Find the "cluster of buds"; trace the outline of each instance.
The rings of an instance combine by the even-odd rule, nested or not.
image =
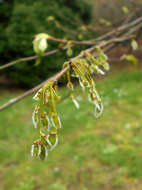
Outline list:
[[[85,51],[84,55],[89,65],[90,72],[92,73],[96,72],[95,73],[104,75],[105,73],[101,68],[101,66],[104,70],[108,71],[110,68],[108,61],[108,58],[106,54],[104,54],[103,50],[99,47],[97,46],[95,49],[95,56],[91,55],[93,54],[87,53]]]
[[[43,160],[48,156],[48,152],[54,149],[58,143],[58,134],[61,127],[61,121],[56,109],[56,104],[60,99],[56,92],[56,86],[54,81],[50,80],[37,92],[33,98],[37,103],[34,110],[32,118],[34,126],[36,130],[38,135],[38,139],[33,142],[31,150],[31,155],[38,157]],[[109,70],[109,65],[107,61],[108,59],[107,57],[99,47],[97,47],[95,52],[95,56],[89,53],[83,52],[79,59],[75,59],[74,61],[64,63],[63,68],[65,68],[69,63],[71,67],[71,71],[67,71],[66,76],[67,74],[67,86],[71,92],[70,97],[77,109],[80,107],[78,102],[73,93],[74,89],[73,84],[71,80],[71,76],[78,77],[79,83],[83,90],[87,89],[88,93],[88,99],[95,107],[94,113],[95,117],[99,117],[102,113],[103,109],[103,104],[99,95],[96,89],[95,83],[93,79],[93,73],[105,74],[104,70]]]
[[[58,143],[58,134],[59,130],[61,127],[61,123],[60,118],[56,110],[56,104],[60,99],[56,92],[56,87],[53,81],[49,81],[37,92],[33,98],[35,101],[36,99],[37,104],[35,107],[32,118],[35,129],[37,130],[38,138],[32,145],[31,151],[31,155],[39,157],[41,159],[45,159],[48,155],[48,151],[53,150],[56,146]]]
[[[109,70],[108,58],[107,57],[101,49],[100,47],[96,47],[95,52],[95,56],[89,53],[83,52],[82,53],[83,57],[72,62],[71,63],[71,67],[73,71],[72,75],[73,77],[77,77],[80,85],[83,90],[87,89],[88,91],[88,100],[95,105],[94,117],[98,117],[102,114],[103,110],[103,104],[101,99],[96,89],[92,74],[95,73],[103,75],[105,74],[104,70]],[[73,94],[73,85],[71,81],[71,76],[70,72],[67,72],[67,79],[68,81],[67,86],[71,91],[71,99],[78,110],[79,107],[79,104],[75,98]],[[66,61],[63,67],[66,67],[69,63],[67,62]]]

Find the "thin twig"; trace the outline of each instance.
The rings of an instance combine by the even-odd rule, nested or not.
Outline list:
[[[68,64],[68,66],[58,73],[52,77],[46,80],[40,84],[33,88],[27,91],[21,95],[17,97],[10,100],[6,103],[0,107],[0,111],[1,111],[10,106],[16,103],[17,102],[18,102],[24,98],[30,95],[34,92],[35,92],[39,89],[46,83],[51,80],[57,81],[62,75],[68,71],[70,66]]]
[[[68,44],[66,43],[71,42],[71,44],[76,45],[90,45],[94,44],[94,42],[87,40],[82,41],[68,40],[56,38],[52,36],[49,36],[49,38],[50,40],[58,42]]]
[[[100,41],[106,39],[108,37],[112,36],[112,35],[117,33],[118,35],[119,33],[120,32],[129,28],[129,27],[133,27],[132,26],[139,23],[140,22],[142,22],[142,17],[140,17],[135,20],[131,22],[118,27],[119,28],[113,29],[115,30],[110,31],[107,33],[106,33],[103,35],[94,40],[95,41]],[[93,42],[93,40],[89,40],[92,42]]]
[[[0,65],[0,70],[5,69],[16,64],[21,62],[30,61],[34,60],[38,58],[38,56],[31,56],[29,57],[21,58],[15,61],[10,62],[1,66]],[[66,50],[68,48],[66,47],[65,47],[61,49],[56,49],[46,53],[40,56],[42,57],[46,57],[50,55],[52,55],[62,50]],[[71,46],[72,44],[74,45],[78,45],[76,44],[80,45],[84,45],[82,44],[86,45],[90,45],[95,43],[93,42],[94,43],[88,42],[87,44],[87,41],[71,41]],[[69,42],[68,40],[64,40],[56,38],[50,36],[50,38],[51,40],[63,43],[65,43]]]
[[[35,87],[31,89],[19,96],[10,100],[6,103],[0,107],[0,111],[1,111],[14,104],[17,102],[18,102],[24,98],[28,96],[39,89],[46,83],[51,80],[55,81],[56,83],[70,68],[70,64],[67,64],[69,65],[63,69],[55,75],[52,77],[46,80],[40,84]],[[101,43],[100,42],[100,47],[105,47],[104,50],[104,51],[108,51],[111,47],[112,48],[114,43],[119,42],[126,40],[127,40],[131,37],[126,36],[128,37],[116,38],[112,39],[108,41]],[[83,55],[84,54],[79,54],[79,55],[69,60],[69,62],[70,63],[82,57]],[[85,50],[84,52],[88,53],[93,51],[96,47],[97,46],[94,46],[90,48]],[[105,46],[108,45],[107,47]]]
[[[0,66],[0,70],[7,68],[21,62],[29,61],[34,60],[38,58],[38,56],[29,56],[31,57],[21,58],[15,61],[10,62],[4,65]],[[41,57],[45,57],[51,55],[52,55],[60,51],[60,49],[57,49],[53,50],[42,55],[41,56]]]
[[[63,69],[55,75],[52,77],[43,82],[35,87],[31,89],[19,96],[15,98],[10,100],[6,103],[0,107],[0,111],[1,111],[10,106],[21,100],[27,96],[31,94],[39,89],[46,83],[50,80],[52,80],[56,82],[70,69],[70,64],[68,64],[68,66]],[[141,22],[137,25],[136,25],[127,32],[120,37],[119,38],[117,37],[110,39],[106,41],[103,41],[98,44],[98,46],[103,47],[104,51],[107,51],[113,47],[115,43],[117,43],[125,41],[131,38],[131,34],[133,33],[142,27],[142,22]],[[69,60],[69,63],[71,63],[76,60],[80,58],[85,54],[82,53],[77,56]],[[85,53],[92,52],[96,47],[96,45],[92,47],[87,49],[84,51],[82,52],[87,52]],[[37,58],[37,56],[33,56],[31,57],[20,59],[21,62],[21,60],[23,61],[28,60],[32,60],[36,58]],[[56,50],[54,50],[51,52],[47,53],[49,56],[49,53],[51,54],[50,55],[58,51],[59,51],[58,49]],[[136,24],[138,22],[134,21],[131,23],[129,25]],[[137,20],[141,21],[142,19],[142,17],[138,19],[135,20],[139,21]],[[46,56],[48,55],[44,55],[42,56]],[[123,28],[125,28],[124,25]],[[128,26],[128,24],[126,25]]]
[[[86,44],[86,46],[88,42],[88,45],[94,44],[98,41],[104,40],[106,38],[111,36],[116,33],[119,34],[119,32],[124,30],[136,24],[137,24],[142,21],[142,17],[139,17],[139,18],[133,21],[132,22],[119,27],[116,29],[112,30],[112,31],[105,34],[100,37],[95,39],[96,40],[80,41],[72,41],[73,45],[74,44],[78,43],[79,45]],[[29,56],[31,57],[21,58],[15,61],[13,61],[9,63],[5,64],[1,66],[0,65],[0,70],[7,68],[21,62],[29,61],[34,60],[38,58],[38,56]],[[53,50],[42,55],[42,57],[46,57],[47,56],[52,55],[60,51],[60,49],[56,49],[54,50]],[[64,43],[66,43],[70,40],[64,40],[56,38],[51,37],[52,39],[52,40]],[[61,50],[65,49],[64,50],[68,48],[66,47]]]

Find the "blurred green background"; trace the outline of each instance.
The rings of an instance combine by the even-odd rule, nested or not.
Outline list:
[[[104,103],[104,111],[102,116],[97,119],[94,118],[92,105],[88,101],[87,93],[83,93],[77,85],[75,93],[81,108],[77,110],[69,99],[65,99],[58,107],[63,127],[60,131],[59,140],[59,144],[56,149],[50,152],[48,157],[45,161],[41,161],[30,156],[30,150],[32,142],[37,137],[31,119],[34,103],[31,95],[20,102],[8,108],[0,113],[0,190],[118,190],[142,190],[142,184],[142,98],[141,94],[142,82],[141,51],[141,35],[138,40],[139,46],[139,50],[134,53],[139,57],[139,62],[136,66],[131,63],[121,62],[117,59],[125,53],[131,52],[130,46],[120,46],[115,50],[110,52],[109,57],[112,58],[111,63],[111,70],[103,78],[97,77],[96,85]],[[141,0],[134,1],[128,0],[124,1],[102,0],[98,1],[90,0],[44,0],[40,1],[36,0],[4,0],[0,2],[0,65],[22,57],[34,55],[32,48],[32,40],[37,33],[46,32],[56,37],[60,38],[80,40],[95,38],[106,31],[110,30],[112,26],[103,26],[99,22],[102,17],[111,22],[113,26],[122,22],[126,15],[122,11],[122,6],[127,6],[130,13],[142,5]],[[55,73],[62,67],[62,63],[67,59],[66,53],[61,52],[57,55],[51,56],[44,58],[39,66],[35,66],[34,62],[18,64],[8,69],[1,71],[0,82],[0,105],[24,92],[24,88],[32,87]],[[68,91],[63,87],[58,91],[63,97],[67,95]],[[57,47],[57,43],[49,43],[48,51]],[[80,50],[85,48],[85,46],[73,49],[75,56]],[[11,82],[13,86],[9,88]]]
[[[0,189],[5,190],[46,190],[95,190],[93,189],[102,190],[102,189],[109,190],[121,189],[124,190],[129,189],[133,190],[135,189],[142,190],[142,185],[141,181],[142,177],[142,116],[142,97],[140,92],[142,84],[142,73],[141,68],[135,68],[131,67],[118,73],[115,71],[111,73],[102,81],[98,81],[97,86],[101,94],[104,104],[104,113],[99,119],[95,119],[93,115],[93,108],[87,99],[87,95],[78,88],[74,91],[80,103],[80,109],[77,110],[69,99],[64,100],[61,104],[58,105],[58,110],[60,114],[63,127],[60,132],[59,139],[59,144],[55,150],[51,151],[45,161],[41,161],[30,157],[30,151],[31,145],[36,136],[36,133],[32,124],[31,117],[34,104],[31,96],[4,111],[0,115]],[[1,92],[0,102],[3,103],[10,99],[21,92],[14,92],[10,95],[8,91]],[[65,89],[61,89],[60,93],[63,97],[67,93]]]

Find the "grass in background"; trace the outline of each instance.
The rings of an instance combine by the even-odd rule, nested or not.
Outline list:
[[[49,153],[47,160],[43,162],[39,160],[30,157],[30,148],[32,143],[36,136],[31,120],[33,105],[32,97],[29,97],[0,113],[0,189],[3,190],[86,190],[95,190],[132,189],[142,190],[142,186],[141,182],[142,176],[142,97],[141,93],[142,85],[142,71],[135,71],[127,72],[123,71],[107,78],[97,83],[97,87],[101,94],[105,107],[103,115],[98,119],[93,118],[93,108],[87,100],[87,96],[78,87],[76,91],[80,104],[80,110],[76,110],[72,102],[68,99],[59,104],[58,108],[62,121],[63,126],[60,132],[59,140],[59,144],[53,151]],[[1,93],[0,102],[2,104],[15,95],[8,92]],[[66,95],[66,90],[62,89],[61,93]]]

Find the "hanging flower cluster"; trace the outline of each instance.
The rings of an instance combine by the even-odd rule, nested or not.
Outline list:
[[[37,103],[37,104],[34,110],[32,118],[34,126],[37,131],[38,137],[39,137],[32,145],[31,151],[31,155],[38,157],[41,159],[45,159],[48,155],[48,151],[53,150],[56,146],[58,142],[58,134],[61,127],[61,121],[56,109],[56,104],[60,99],[56,92],[56,87],[55,82],[50,80],[37,92],[33,98]],[[94,55],[86,51],[82,52],[76,59],[72,59],[68,62],[64,62],[63,69],[69,65],[71,69],[66,72],[67,78],[67,86],[70,91],[70,97],[76,108],[79,110],[80,106],[78,102],[73,93],[74,89],[73,84],[71,80],[71,76],[78,78],[79,84],[83,90],[88,90],[88,100],[95,106],[94,115],[97,118],[102,114],[103,110],[103,104],[101,99],[96,89],[95,83],[93,77],[93,73],[104,75],[105,74],[104,70],[109,70],[108,58],[101,49],[100,47],[95,47]],[[47,43],[48,35],[40,34],[35,38],[34,43],[34,49],[37,55],[41,55],[45,51],[47,47]],[[68,56],[72,56],[71,42],[68,42],[67,47],[67,52]]]
[[[88,90],[88,100],[92,103],[93,103],[95,107],[94,116],[97,118],[102,114],[103,110],[103,104],[101,99],[96,89],[94,80],[92,74],[95,73],[103,75],[105,74],[104,70],[109,70],[108,58],[107,57],[102,50],[98,47],[96,47],[95,52],[95,56],[92,55],[92,54],[84,52],[82,52],[82,58],[80,58],[76,60],[71,62],[71,65],[72,71],[70,72],[69,70],[67,73],[67,82],[68,80],[67,86],[71,91],[71,95],[70,97],[74,104],[77,109],[80,107],[78,102],[75,98],[73,94],[73,90],[74,90],[73,84],[71,81],[71,72],[73,71],[72,76],[78,78],[79,82],[80,85],[83,91],[86,89]],[[63,68],[67,66],[67,64],[70,64],[69,62],[65,62],[63,66]],[[101,68],[102,66],[103,68],[103,69]]]
[[[32,156],[36,156],[40,157],[41,160],[45,159],[48,155],[48,151],[53,150],[56,146],[58,143],[58,134],[59,130],[61,127],[61,123],[60,118],[56,110],[56,104],[60,99],[56,92],[56,87],[53,81],[49,81],[37,92],[33,98],[37,103],[37,105],[35,107],[32,118],[34,126],[37,131],[39,138],[32,144],[31,153]]]

